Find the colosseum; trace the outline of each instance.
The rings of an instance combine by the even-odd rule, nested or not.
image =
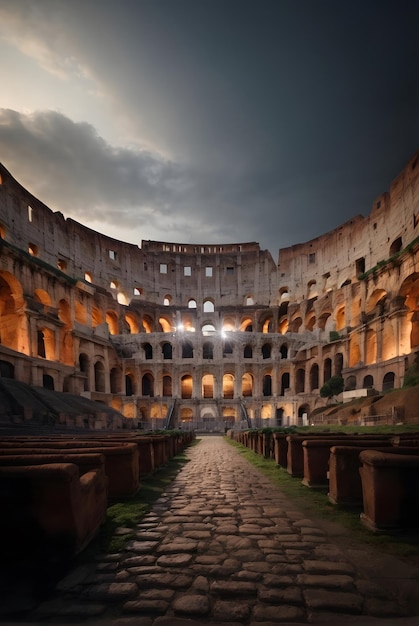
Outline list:
[[[242,424],[260,426],[303,424],[328,403],[319,390],[333,376],[343,377],[345,397],[355,397],[402,387],[407,369],[415,362],[419,344],[419,152],[414,155],[387,191],[376,198],[368,216],[358,215],[320,237],[279,250],[277,261],[257,243],[195,244],[142,241],[141,247],[105,236],[55,212],[22,187],[4,167],[0,165],[0,227],[1,243],[0,294],[0,380],[12,379],[36,388],[68,393],[102,403],[121,414],[123,422],[137,428],[162,428],[169,426],[211,430]],[[31,419],[30,410],[23,419]]]

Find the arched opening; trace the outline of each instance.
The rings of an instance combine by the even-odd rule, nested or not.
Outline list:
[[[164,360],[171,360],[173,355],[173,349],[172,345],[168,342],[164,342],[162,346],[162,355]]]
[[[103,315],[99,308],[93,305],[92,310],[92,327],[94,328],[102,324],[103,322]]]
[[[282,344],[280,348],[280,355],[282,359],[287,359],[288,357],[288,347],[286,344]]]
[[[129,373],[125,375],[125,394],[126,396],[130,396],[134,395],[134,388],[133,375]]]
[[[247,318],[243,319],[240,325],[240,331],[243,332],[252,332],[253,330],[253,326],[252,321],[250,318]]]
[[[54,380],[52,376],[47,374],[43,374],[43,388],[53,391],[55,390]]]
[[[75,321],[79,324],[86,326],[87,324],[87,309],[83,302],[81,301],[76,301],[75,304]]]
[[[171,323],[167,318],[161,317],[159,319],[159,323],[161,327],[162,332],[167,333],[172,332],[173,328]]]
[[[144,356],[145,360],[152,360],[153,358],[153,349],[150,343],[143,343],[142,346],[144,352]]]
[[[215,311],[214,301],[208,299],[203,301],[203,312],[206,313],[211,313]]]
[[[270,359],[271,357],[271,345],[267,343],[263,344],[261,351],[263,360],[264,359]]]
[[[234,397],[234,379],[235,381],[233,374],[229,373],[223,375],[223,398],[228,399],[233,399]]]
[[[191,375],[184,375],[181,379],[181,398],[184,399],[190,399],[192,398],[193,390],[193,380]]]
[[[242,377],[242,396],[245,397],[251,397],[253,394],[253,378],[249,373],[245,373]]]
[[[233,345],[231,341],[226,340],[226,341],[223,342],[223,357],[226,357],[232,354],[233,352]]]
[[[332,360],[329,358],[325,358],[323,366],[323,378],[324,382],[327,382],[332,376]]]
[[[201,330],[203,335],[206,336],[211,336],[215,331],[216,330],[214,325],[212,324],[208,324],[208,323],[203,325]]]
[[[29,354],[29,348],[27,328],[27,319],[24,313],[24,304],[22,288],[19,282],[15,279],[13,275],[7,272],[0,272],[0,341],[2,345],[26,354]],[[17,315],[16,310],[21,310],[22,312]]]
[[[402,237],[399,237],[393,241],[390,247],[389,254],[390,257],[398,253],[402,248]]]
[[[185,359],[189,359],[193,358],[193,347],[192,343],[186,341],[182,343],[182,358]]]
[[[288,391],[290,387],[290,376],[289,372],[284,372],[281,377],[281,391],[279,395],[284,396],[286,391]]]
[[[310,370],[310,390],[313,391],[319,388],[319,368],[318,364],[313,364]]]
[[[253,350],[251,345],[247,344],[244,349],[244,350],[243,354],[244,358],[252,358],[253,356]]]
[[[153,331],[153,321],[150,316],[146,315],[142,317],[142,324],[144,329],[146,333],[152,333]]]
[[[336,376],[340,376],[342,375],[343,365],[343,354],[338,352],[335,356],[335,374]]]
[[[153,376],[149,373],[147,373],[143,375],[142,380],[142,396],[145,396],[154,397],[154,380]]]
[[[172,397],[172,380],[171,376],[167,375],[163,375],[163,386],[162,393],[163,391],[163,396],[168,397]]]
[[[207,374],[202,377],[202,397],[205,398],[213,398],[214,396],[214,376],[210,374]]]
[[[383,382],[382,389],[383,391],[387,391],[391,389],[394,389],[395,380],[395,376],[394,372],[387,372],[383,378]]]
[[[135,315],[128,313],[125,316],[125,320],[128,325],[130,335],[131,334],[138,334],[139,332],[139,322]]]
[[[115,311],[107,311],[106,314],[106,321],[110,335],[115,335],[119,334],[118,321],[118,317]]]
[[[14,379],[14,366],[12,363],[2,360],[0,360],[0,376],[1,378],[5,378]]]
[[[95,387],[95,391],[104,393],[106,389],[105,380],[105,369],[104,365],[101,361],[97,361],[94,365]]]
[[[357,384],[356,377],[353,375],[351,375],[347,377],[345,385],[345,391],[352,391],[356,389]]]
[[[190,299],[188,302],[188,308],[192,309],[196,309],[197,307],[197,303],[195,299]]]
[[[204,360],[208,360],[213,359],[213,344],[210,342],[205,342],[202,349],[203,351],[203,358]]]
[[[272,378],[270,374],[267,374],[263,376],[262,387],[263,396],[271,396],[272,394]]]
[[[374,380],[372,375],[366,375],[364,378],[362,387],[365,389],[373,389],[374,385]]]
[[[338,331],[344,329],[345,325],[345,307],[343,306],[336,311],[336,330]]]

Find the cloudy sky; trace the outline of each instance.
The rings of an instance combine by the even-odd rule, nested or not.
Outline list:
[[[411,0],[131,0],[0,0],[0,159],[16,179],[51,208],[111,236],[139,245],[143,239],[196,243],[258,242],[276,257],[279,248],[303,242],[330,230],[357,214],[368,215],[374,198],[386,190],[419,145],[419,2]]]

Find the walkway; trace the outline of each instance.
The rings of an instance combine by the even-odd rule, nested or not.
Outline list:
[[[186,451],[190,459],[148,515],[138,524],[136,538],[122,554],[106,556],[92,565],[79,567],[60,582],[53,598],[40,605],[30,618],[38,624],[85,623],[89,626],[192,626],[211,623],[220,626],[325,623],[329,624],[392,625],[419,624],[419,617],[412,616],[412,609],[419,616],[419,604],[413,609],[408,604],[419,590],[419,570],[388,557],[373,562],[362,549],[345,548],[332,541],[321,526],[308,519],[275,487],[220,436],[203,436],[199,444]]]

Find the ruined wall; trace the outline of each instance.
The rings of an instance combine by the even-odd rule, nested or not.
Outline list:
[[[417,265],[419,252],[419,165],[416,153],[387,191],[377,198],[368,217],[357,216],[321,237],[279,251],[279,266],[256,242],[215,245],[143,241],[140,247],[106,237],[50,209],[23,188],[0,166],[0,373],[37,385],[86,394],[113,405],[130,417],[161,420],[174,398],[178,398],[180,419],[200,420],[204,415],[240,421],[242,402],[254,420],[296,419],[323,403],[318,390],[333,375],[343,375],[347,388],[400,386],[419,346],[419,286]]]

